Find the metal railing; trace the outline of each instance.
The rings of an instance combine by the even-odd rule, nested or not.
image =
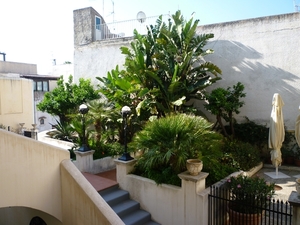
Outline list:
[[[96,29],[95,36],[95,40],[102,40],[119,38],[128,37],[132,37],[134,29],[135,29],[141,34],[146,34],[147,32],[147,26],[154,25],[156,24],[156,20],[160,17],[158,16],[155,16],[151,17],[146,17],[145,19],[141,20],[136,19],[117,22],[101,24],[101,25],[96,26],[95,31]],[[162,19],[165,23],[171,17],[167,14],[163,15],[162,14]]]
[[[209,225],[222,225],[226,224],[235,225],[253,225],[257,224],[264,225],[273,225],[277,224],[286,225],[292,225],[292,207],[289,203],[274,199],[270,199],[266,204],[253,204],[253,202],[247,202],[236,208],[245,208],[260,212],[256,214],[248,214],[237,212],[231,209],[230,205],[234,203],[231,196],[230,192],[227,188],[223,188],[217,187],[212,186],[210,190],[209,199]]]

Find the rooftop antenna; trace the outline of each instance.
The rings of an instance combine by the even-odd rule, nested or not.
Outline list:
[[[114,15],[115,14],[114,9],[114,2],[115,1],[111,0],[112,4],[112,9],[113,7],[111,14],[110,12],[109,16],[112,15],[113,15],[113,24],[115,22]]]
[[[112,11],[107,17],[111,15],[113,15],[113,24],[115,22],[114,15],[115,14],[114,9],[114,2],[115,1],[111,0],[112,4],[112,9],[113,7]],[[104,13],[104,0],[103,1],[103,11]],[[105,14],[103,14],[103,15],[104,15]]]
[[[295,0],[293,1],[294,3],[295,12],[299,12],[298,7],[300,6],[298,5],[297,5]]]
[[[6,53],[2,52],[0,52],[1,55],[3,55],[3,61],[6,61]]]

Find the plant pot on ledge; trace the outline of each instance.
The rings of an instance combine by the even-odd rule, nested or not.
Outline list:
[[[190,175],[194,176],[198,175],[201,171],[203,167],[203,164],[201,160],[197,159],[188,159],[186,163],[186,165],[187,169],[190,174]]]
[[[230,223],[232,225],[241,225],[239,224],[248,225],[258,225],[262,224],[260,222],[265,211],[262,211],[262,213],[254,213],[250,214],[246,213],[242,213],[232,210],[229,205],[228,207],[228,211]]]

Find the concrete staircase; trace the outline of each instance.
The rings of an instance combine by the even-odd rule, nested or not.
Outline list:
[[[151,214],[148,212],[141,209],[140,208],[140,204],[137,202],[129,198],[129,192],[119,189],[118,185],[109,188],[101,191],[99,191],[99,193],[103,198],[111,207],[126,225],[161,225],[151,220]]]

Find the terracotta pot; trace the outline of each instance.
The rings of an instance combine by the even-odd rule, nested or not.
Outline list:
[[[253,214],[249,214],[237,212],[233,210],[228,207],[228,211],[229,217],[230,225],[260,225],[261,219],[264,214],[264,210],[262,213]]]
[[[203,164],[201,160],[195,159],[188,159],[186,165],[187,169],[190,174],[191,175],[195,176],[199,174],[201,171],[203,167]]]

